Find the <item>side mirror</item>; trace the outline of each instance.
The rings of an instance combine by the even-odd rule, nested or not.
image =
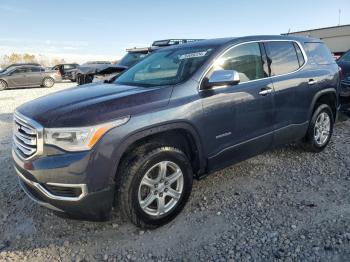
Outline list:
[[[240,78],[238,72],[234,70],[215,70],[211,75],[209,79],[205,82],[204,87],[206,89],[208,89],[215,86],[232,85],[235,85],[239,83],[240,82]]]

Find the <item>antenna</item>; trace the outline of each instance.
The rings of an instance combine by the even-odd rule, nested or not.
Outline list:
[[[341,14],[341,9],[339,9],[339,13],[338,22],[338,26],[340,26],[341,22],[340,24]]]

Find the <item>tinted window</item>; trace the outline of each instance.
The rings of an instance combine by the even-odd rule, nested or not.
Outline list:
[[[29,71],[28,68],[18,68],[15,70],[14,71],[15,74],[23,73],[27,73]]]
[[[339,60],[340,61],[350,62],[350,51],[349,51],[343,55]]]
[[[70,65],[66,64],[68,65],[64,65],[64,69],[67,69],[65,70],[70,69],[74,69],[75,67],[75,65]]]
[[[147,53],[143,53],[132,52],[128,53],[120,60],[118,64],[123,66],[130,67],[140,61],[147,56]]]
[[[312,63],[321,64],[331,64],[335,62],[331,53],[327,47],[324,43],[319,43],[315,42],[311,43],[305,43],[305,48],[310,59]]]
[[[213,68],[212,67],[211,72],[222,69],[225,70],[234,70],[238,72],[240,76],[240,82],[245,82],[262,78],[267,77],[263,69],[263,64],[259,44],[257,43],[249,43],[247,44],[240,45],[231,49],[218,59],[216,61]],[[210,78],[210,72],[208,76]]]
[[[270,42],[266,43],[267,50],[268,56],[270,60],[271,66],[271,71],[272,75],[280,75],[288,73],[295,71],[300,67],[299,62],[295,48],[293,42],[281,41],[277,41],[275,42]]]
[[[39,67],[34,67],[30,68],[30,71],[33,72],[40,72],[41,70],[41,68]]]
[[[115,82],[119,84],[141,86],[148,87],[166,85],[174,85],[183,82],[193,75],[196,70],[208,59],[213,52],[215,48],[208,47],[204,48],[183,48],[158,51],[149,55],[140,62],[135,65],[121,75],[119,77]]]

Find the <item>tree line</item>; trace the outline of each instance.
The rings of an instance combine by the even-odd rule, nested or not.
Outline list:
[[[11,64],[16,63],[38,63],[45,67],[52,66],[58,64],[65,63],[65,60],[61,58],[56,58],[50,59],[47,57],[43,55],[37,55],[25,53],[23,54],[15,53],[13,53],[9,55],[3,55],[0,59],[0,67],[3,68]]]

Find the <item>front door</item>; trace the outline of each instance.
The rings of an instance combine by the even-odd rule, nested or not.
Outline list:
[[[21,68],[17,68],[13,71],[12,71],[10,76],[8,78],[8,83],[9,87],[20,87],[25,85],[27,81],[26,78],[27,68],[23,67]]]
[[[264,51],[260,43],[245,43],[231,48],[218,59],[217,58],[209,73],[205,76],[209,78],[212,72],[219,69],[234,70],[238,72],[240,77],[240,83],[236,85],[220,87],[200,91],[204,113],[203,126],[205,133],[204,142],[208,151],[209,157],[208,165],[210,170],[215,170],[247,158],[263,151],[270,147],[272,142],[274,107],[273,96],[274,92],[272,83],[268,75],[262,56]]]

